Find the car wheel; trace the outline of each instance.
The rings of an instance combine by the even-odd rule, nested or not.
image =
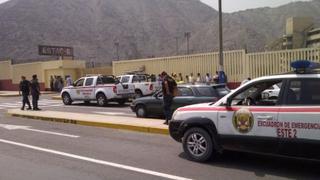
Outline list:
[[[147,117],[147,113],[145,107],[142,105],[138,105],[136,108],[136,116],[142,118],[143,118]]]
[[[194,161],[201,162],[207,161],[212,155],[213,153],[213,143],[212,139],[208,133],[208,132],[201,128],[192,128],[188,130],[187,130],[183,138],[183,148],[189,159]]]
[[[97,102],[98,106],[106,106],[107,102],[107,98],[106,97],[103,93],[99,93],[97,96]]]
[[[136,90],[135,93],[135,98],[139,98],[143,97],[143,95],[141,91],[140,90]]]
[[[124,105],[127,101],[127,99],[121,99],[117,101],[119,105]]]
[[[72,100],[69,94],[67,93],[63,93],[62,96],[63,103],[66,105],[71,105],[72,104]]]

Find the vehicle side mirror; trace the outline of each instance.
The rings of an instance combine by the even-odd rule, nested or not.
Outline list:
[[[120,82],[117,78],[115,81],[115,84],[119,84]]]
[[[232,99],[229,97],[228,96],[226,103],[226,107],[231,107],[231,105]]]

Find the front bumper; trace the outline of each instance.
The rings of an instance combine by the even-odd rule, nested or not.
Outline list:
[[[171,137],[175,140],[179,142],[182,142],[183,133],[182,126],[181,126],[183,121],[179,120],[171,120],[169,123],[169,132]]]

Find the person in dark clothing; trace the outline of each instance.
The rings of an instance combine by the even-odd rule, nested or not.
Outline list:
[[[27,110],[31,110],[32,109],[30,103],[29,99],[30,89],[30,83],[26,78],[25,76],[21,76],[21,80],[19,86],[19,95],[23,94],[22,95],[22,105],[21,110],[24,110],[26,103],[28,106]]]
[[[37,75],[33,75],[32,77],[31,84],[30,83],[31,90],[32,100],[33,110],[42,110],[38,108],[38,102],[40,94],[40,86],[38,82]]]
[[[164,124],[168,124],[169,122],[170,119],[171,121],[172,113],[171,106],[172,106],[174,95],[174,89],[177,85],[174,79],[168,75],[164,70],[161,74],[161,75],[163,79],[162,86],[163,100],[164,106],[164,110],[165,118],[166,120]]]

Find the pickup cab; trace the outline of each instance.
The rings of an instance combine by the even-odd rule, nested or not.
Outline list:
[[[119,83],[119,81],[113,76],[93,75],[95,76],[89,76],[83,77],[75,81],[72,86],[65,87],[61,92],[62,101],[66,105],[71,105],[75,101],[83,101],[88,104],[91,101],[97,101],[98,106],[105,106],[108,102],[113,101],[120,103],[118,104],[123,104],[128,101],[128,99],[134,96],[134,86],[129,84],[125,84]]]
[[[144,74],[134,74],[130,75],[122,75],[117,77],[122,84],[130,85],[134,85],[135,91],[135,97],[138,98],[150,95],[154,93],[159,89],[161,88],[161,84],[154,79],[149,76],[150,75]]]

